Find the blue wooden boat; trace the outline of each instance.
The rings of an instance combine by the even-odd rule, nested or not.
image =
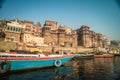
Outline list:
[[[39,54],[16,54],[4,53],[0,53],[0,73],[5,73],[9,71],[21,70],[33,68],[41,68],[45,67],[54,66],[59,67],[64,63],[71,60],[74,56],[73,54],[65,55],[58,54],[54,55],[50,54],[52,55],[47,55],[41,54],[37,55]]]

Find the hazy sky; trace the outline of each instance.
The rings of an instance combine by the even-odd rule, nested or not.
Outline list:
[[[1,8],[0,9],[0,19],[5,19],[10,20],[8,19],[13,19],[17,18],[21,20],[29,20],[35,22],[39,22],[43,25],[45,21],[46,20],[58,21],[59,25],[65,25],[70,27],[73,29],[77,29],[81,27],[81,25],[83,25],[85,24],[89,26],[91,30],[95,31],[97,33],[101,33],[109,37],[113,40],[120,40],[120,5],[119,0],[2,0],[0,4]]]

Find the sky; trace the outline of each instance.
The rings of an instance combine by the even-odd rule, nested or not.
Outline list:
[[[83,25],[87,25],[91,28],[89,29],[92,30],[96,32],[96,33],[100,33],[107,36],[108,37],[112,40],[120,40],[120,1],[118,0],[0,0],[0,19],[4,19],[9,20],[19,18],[17,19],[24,20],[29,20],[35,22],[33,23],[40,22],[43,27],[44,24],[46,19],[47,20],[57,21],[59,25],[65,25],[72,28],[73,30],[78,29]]]

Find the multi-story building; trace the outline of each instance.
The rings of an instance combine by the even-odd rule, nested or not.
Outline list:
[[[26,26],[25,27],[22,31],[21,36],[21,42],[26,44],[28,46],[42,46],[42,45],[44,42],[44,38],[40,37],[42,36],[42,28],[40,23],[35,24],[31,21],[23,21],[22,24]]]
[[[104,35],[103,36],[103,40],[102,44],[104,48],[108,48],[110,45],[110,38]]]
[[[2,41],[10,41],[22,44],[22,43],[27,46],[40,46],[44,45],[44,38],[42,36],[42,28],[40,23],[39,22],[36,24],[32,23],[34,22],[28,21],[21,21],[17,19],[14,20],[6,21],[3,22],[3,20],[0,24],[0,31],[3,35],[4,33],[4,37],[2,34],[1,37]]]
[[[57,46],[57,42],[58,40],[57,35],[58,23],[54,21],[50,21],[46,20],[44,25],[43,28],[43,34],[42,32],[43,35],[45,44],[47,44],[51,46],[52,45],[53,46]]]
[[[98,33],[93,32],[95,31],[90,30],[90,28],[86,25],[82,25],[81,28],[76,30],[77,31],[78,41],[78,46],[91,47],[103,47],[102,44],[102,34]]]
[[[53,21],[48,21],[48,19],[45,23],[44,27],[43,28],[43,36],[45,40],[45,43],[52,46],[56,46],[67,47],[76,47],[77,46],[77,42],[76,38],[77,40],[76,32],[74,31],[70,28],[66,26],[58,26],[57,22]]]
[[[109,45],[110,43],[110,39],[105,37],[102,34],[98,33],[93,32],[95,31],[90,30],[89,26],[85,25],[82,25],[81,28],[80,28],[76,30],[72,30],[70,27],[62,25],[59,26],[57,22],[56,21],[52,21],[46,20],[44,25],[43,28],[39,22],[37,23],[36,24],[31,21],[21,21],[17,19],[13,20],[7,21],[0,21],[0,39],[3,38],[4,38],[4,41],[11,41],[15,42],[20,43],[26,46],[44,46],[46,43],[46,45],[54,47],[54,46],[63,47],[75,47],[79,46],[90,47],[105,47],[105,45]]]
[[[66,26],[59,26],[58,31],[58,39],[59,41],[58,42],[59,46],[70,47],[77,47],[77,36],[76,31],[75,31],[70,28]]]
[[[48,26],[50,29],[51,30],[57,30],[58,28],[58,23],[55,21],[46,20],[44,25],[46,29]],[[51,27],[50,28],[50,26],[51,26]]]
[[[103,41],[102,43],[103,39],[103,35],[101,33],[97,33],[97,43],[98,47],[103,47]]]
[[[21,24],[20,24],[18,19],[14,20],[12,20],[7,22],[5,27],[4,28],[5,37],[5,41],[10,41],[19,43],[20,41],[20,36],[23,28],[25,28],[25,26]]]
[[[77,30],[78,38],[78,45],[83,45],[81,46],[89,47],[90,45],[90,41],[89,43],[90,39],[89,36],[90,32],[89,27],[85,25],[82,25],[80,29]]]

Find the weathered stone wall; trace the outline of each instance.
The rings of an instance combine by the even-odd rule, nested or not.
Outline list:
[[[102,34],[98,33],[93,32],[95,31],[90,30],[88,26],[86,25],[82,25],[81,28],[76,30],[77,31],[78,41],[78,46],[91,47],[102,47]]]
[[[8,51],[12,49],[16,49],[17,48],[17,44],[14,42],[4,41],[0,41],[0,50]]]
[[[52,53],[54,51],[54,53],[57,51],[61,51],[59,50],[65,51],[69,51],[74,53],[83,52],[92,52],[93,50],[93,48],[88,48],[80,47],[53,47],[47,46],[49,47],[40,47],[43,51],[44,52],[48,52]],[[54,50],[52,49],[54,48]]]
[[[58,25],[56,21],[50,21],[46,20],[45,22],[45,26],[51,26],[51,30],[57,30],[58,26]]]
[[[11,41],[16,42],[20,42],[20,34],[18,33],[9,32],[5,32],[6,36],[6,39],[11,39]]]

